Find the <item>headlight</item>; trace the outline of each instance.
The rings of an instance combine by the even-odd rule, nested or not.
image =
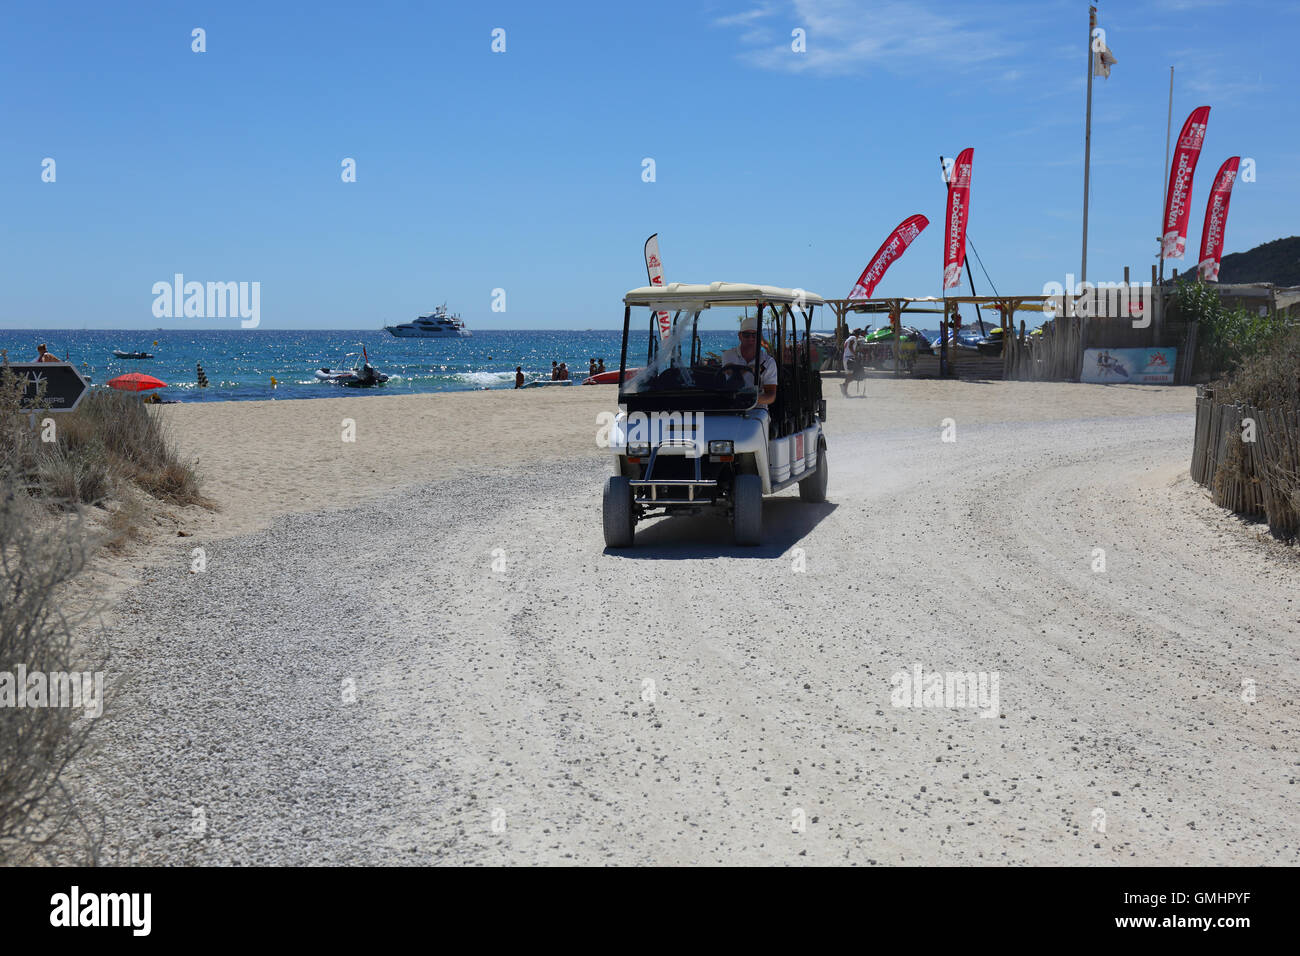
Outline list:
[[[719,440],[715,441],[709,441],[708,446],[709,454],[714,455],[728,455],[733,454],[734,446],[733,441],[727,440]]]
[[[645,457],[649,455],[650,449],[648,443],[629,443],[627,446],[627,455],[631,457]]]

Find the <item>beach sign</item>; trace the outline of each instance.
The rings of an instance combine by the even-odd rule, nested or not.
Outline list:
[[[1123,348],[1119,349],[1085,349],[1081,378],[1081,382],[1109,384],[1121,383],[1136,384],[1174,384],[1174,374],[1177,348]]]
[[[42,383],[44,383],[44,400],[50,412],[65,412],[75,410],[89,385],[72,364],[65,362],[35,362],[30,363],[7,363],[4,367],[17,377],[25,381],[26,387],[22,402],[23,407],[29,407],[36,399]]]

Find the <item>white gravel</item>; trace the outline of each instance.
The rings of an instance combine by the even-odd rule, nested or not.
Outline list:
[[[737,550],[724,523],[680,518],[641,526],[632,552],[604,552],[598,510],[606,466],[580,461],[434,483],[342,513],[281,516],[267,532],[212,543],[190,538],[122,604],[113,636],[116,672],[131,680],[106,705],[99,756],[85,766],[110,828],[109,856],[124,862],[177,864],[568,863],[977,863],[1294,864],[1300,861],[1297,713],[1300,576],[1296,561],[1252,540],[1187,484],[1191,416],[959,426],[957,443],[941,443],[938,427],[851,434],[830,429],[831,503],[806,506],[791,492],[765,503],[766,545]],[[1001,716],[985,719],[970,709],[892,707],[890,676],[917,663],[927,671],[998,672]],[[207,548],[207,572],[189,573],[193,547]],[[343,702],[343,681],[355,680],[356,703]]]

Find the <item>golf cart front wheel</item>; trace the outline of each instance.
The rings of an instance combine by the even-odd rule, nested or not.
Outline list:
[[[735,477],[733,488],[733,531],[735,543],[742,546],[755,546],[761,543],[762,527],[762,483],[759,475],[743,474]]]
[[[606,546],[610,548],[622,548],[632,546],[634,537],[634,522],[631,486],[627,478],[622,476],[612,476],[607,480],[603,497],[603,529]]]

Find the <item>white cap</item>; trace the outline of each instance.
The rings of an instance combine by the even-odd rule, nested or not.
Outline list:
[[[745,316],[738,330],[742,332],[751,331],[757,332],[757,318],[753,316]]]

